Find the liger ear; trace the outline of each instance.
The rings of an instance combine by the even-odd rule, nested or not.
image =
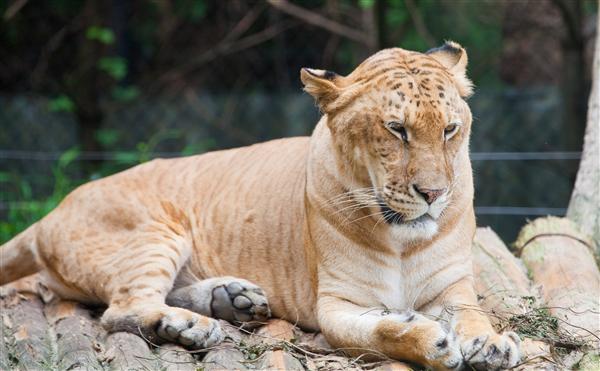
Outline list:
[[[300,72],[301,80],[304,86],[304,90],[312,96],[323,113],[328,113],[328,109],[340,94],[340,88],[337,84],[341,77],[335,73],[330,71],[306,68],[302,68]]]
[[[427,51],[426,54],[435,59],[445,67],[452,75],[460,95],[465,98],[471,95],[473,91],[473,85],[470,79],[467,77],[466,72],[468,61],[468,57],[465,49],[457,43],[452,41],[446,41],[444,45]]]

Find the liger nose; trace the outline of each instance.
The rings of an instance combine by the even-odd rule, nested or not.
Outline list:
[[[428,204],[431,204],[446,192],[446,188],[440,189],[433,189],[421,188],[417,185],[413,185],[414,188],[416,192],[420,194],[425,200]]]

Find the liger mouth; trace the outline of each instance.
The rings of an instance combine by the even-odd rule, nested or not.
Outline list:
[[[392,209],[388,205],[381,197],[378,201],[385,222],[391,225],[409,224],[413,224],[433,219],[430,215],[426,213],[414,219],[406,220],[406,217],[402,214]]]
[[[386,223],[391,224],[402,224],[404,221],[404,215],[401,214],[390,208],[385,201],[379,199],[379,203],[382,214],[384,219]]]

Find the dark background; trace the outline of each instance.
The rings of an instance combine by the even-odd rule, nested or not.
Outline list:
[[[284,136],[309,135],[319,116],[310,96],[302,93],[298,70],[302,67],[324,68],[345,74],[377,49],[394,46],[424,51],[451,38],[466,47],[470,56],[469,74],[478,88],[470,101],[474,117],[472,144],[478,225],[490,225],[510,243],[526,219],[544,214],[564,215],[576,172],[583,138],[597,6],[594,0],[307,0],[303,1],[179,0],[168,1],[120,0],[0,1],[0,243],[50,211],[69,191],[82,182],[104,176],[156,157],[186,155],[258,142]]]

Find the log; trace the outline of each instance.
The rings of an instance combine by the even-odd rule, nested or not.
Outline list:
[[[412,368],[406,364],[401,362],[389,362],[381,365],[375,368],[374,371],[411,371],[414,369]]]
[[[261,356],[260,360],[256,365],[258,369],[267,370],[275,370],[298,371],[303,371],[304,367],[300,361],[290,354],[282,350],[277,350],[273,351],[267,351]]]
[[[78,303],[69,301],[56,301],[47,305],[45,309],[46,316],[53,327],[56,337],[56,345],[58,363],[57,368],[67,370],[78,370],[99,369],[102,367],[98,358],[102,358],[103,345],[102,340],[106,335],[105,331],[101,328],[97,321],[93,320],[89,311],[85,309]]]
[[[472,248],[473,256],[473,266],[475,281],[475,287],[478,297],[480,306],[487,312],[493,324],[498,327],[502,326],[513,315],[526,313],[531,310],[532,305],[538,304],[539,298],[534,295],[524,265],[511,253],[503,242],[490,227],[486,228],[477,228]]]
[[[43,312],[43,304],[38,297],[31,295],[24,295],[13,292],[10,297],[4,298],[3,303],[2,320],[9,352],[7,360],[13,360],[17,369],[26,370],[36,370],[46,367],[52,367],[53,363],[52,350],[51,346],[52,342],[49,332],[49,327]]]
[[[12,333],[7,325],[11,325],[10,320],[6,314],[2,313],[0,317],[0,370],[6,370],[13,369],[13,360],[8,356],[11,351],[10,346],[9,339]]]
[[[245,356],[241,351],[232,347],[224,346],[207,353],[202,362],[203,369],[207,371],[226,370],[247,370]]]
[[[481,308],[488,313],[489,318],[498,331],[502,331],[508,328],[518,332],[519,328],[510,328],[511,320],[520,315],[527,315],[533,308],[545,305],[531,286],[531,282],[527,276],[526,269],[522,262],[512,254],[503,242],[491,228],[477,228],[472,248],[473,254],[473,266],[475,281],[475,287]],[[550,347],[541,341],[523,338],[521,348],[523,365],[517,369],[522,370],[553,370],[557,367],[546,359],[552,359]]]
[[[600,355],[591,353],[587,353],[589,354],[584,355],[582,359],[579,362],[577,366],[579,371],[596,371],[600,369]]]
[[[161,364],[158,356],[152,353],[146,341],[135,334],[124,332],[117,332],[109,334],[106,340],[106,348],[105,359],[109,362],[110,370],[124,370],[131,371],[160,369]]]
[[[260,336],[260,342],[266,343],[272,345],[287,341],[288,342],[294,340],[297,336],[296,334],[297,330],[294,325],[284,320],[278,319],[272,319],[267,322],[267,324],[261,327],[256,331],[256,335]]]
[[[169,371],[194,371],[200,369],[195,358],[187,351],[182,347],[172,344],[165,344],[158,349],[158,356],[162,363],[164,368]]]
[[[593,254],[592,242],[579,229],[572,221],[564,218],[548,217],[537,219],[524,227],[521,231],[516,242],[516,246],[534,282],[540,286],[543,298],[547,304],[549,313],[558,319],[558,327],[563,333],[571,336],[577,340],[593,346],[597,349],[600,345],[600,302],[600,273],[594,259]]]
[[[586,128],[582,156],[574,187],[568,207],[567,217],[581,226],[583,232],[593,238],[596,247],[595,253],[600,255],[600,146],[600,11],[598,16],[595,49],[592,70],[592,87],[589,99]]]

